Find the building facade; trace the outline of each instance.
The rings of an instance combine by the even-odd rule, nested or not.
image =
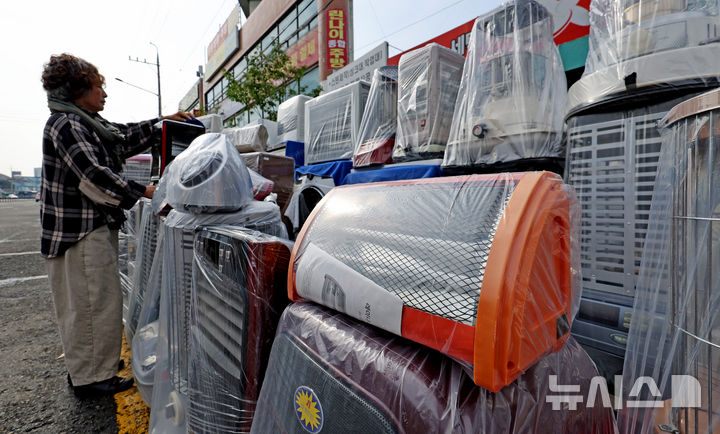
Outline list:
[[[248,59],[279,44],[296,66],[303,66],[307,68],[305,75],[289,89],[288,97],[299,94],[302,87],[308,92],[314,89],[334,70],[340,69],[352,61],[352,0],[263,0],[256,4],[244,23],[238,28],[240,4],[230,15],[208,47],[208,59],[203,78],[188,94],[195,92],[199,98],[195,101],[190,95],[184,99],[185,109],[202,108],[204,112],[220,114],[226,126],[241,126],[265,117],[265,113],[258,110],[245,110],[242,105],[227,98],[228,79],[223,75],[227,70],[236,80],[241,79],[247,67]]]

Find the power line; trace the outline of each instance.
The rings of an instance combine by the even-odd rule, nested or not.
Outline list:
[[[407,28],[426,20],[435,16],[439,12],[443,10],[454,6],[465,1],[466,0],[459,0],[451,4],[444,6],[426,16],[415,21],[400,28],[389,34],[385,35],[380,38],[373,41],[363,46],[356,49],[358,52],[367,47],[374,46],[374,44],[387,38],[388,37],[398,33]],[[403,52],[405,50],[399,49]],[[398,49],[398,47],[393,47]]]

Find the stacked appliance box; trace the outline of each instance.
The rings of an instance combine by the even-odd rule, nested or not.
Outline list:
[[[612,409],[601,405],[587,406],[584,401],[571,410],[565,405],[556,406],[551,402],[562,395],[551,395],[553,376],[559,385],[571,384],[587,391],[597,370],[585,352],[571,338],[559,352],[547,356],[531,367],[513,383],[496,394],[476,386],[461,364],[440,353],[365,324],[360,323],[347,316],[311,303],[296,303],[289,306],[282,315],[274,343],[252,426],[251,433],[357,432],[378,433],[506,433],[511,432],[614,433]]]
[[[293,300],[308,299],[346,313],[355,318],[440,351],[472,365],[474,382],[496,392],[511,382],[543,356],[559,349],[567,339],[579,298],[579,283],[571,272],[579,251],[575,242],[576,208],[572,195],[558,175],[547,172],[522,173],[435,178],[383,183],[360,184],[337,187],[328,193],[306,222],[293,250],[288,291]]]
[[[665,431],[688,433],[714,433],[720,429],[720,269],[720,182],[720,90],[714,90],[683,102],[672,108],[660,122],[662,130],[662,148],[648,226],[648,231],[638,275],[636,299],[633,310],[633,322],[645,327],[631,327],[624,366],[622,397],[628,400],[648,399],[663,405],[658,409],[626,406],[618,413],[620,431],[630,433],[651,432],[654,427],[663,426]],[[639,379],[653,379],[662,396],[636,395],[632,389]]]
[[[285,238],[287,233],[280,219],[280,211],[277,205],[269,202],[254,201],[249,173],[237,151],[227,137],[221,134],[207,134],[194,141],[188,149],[177,157],[161,180],[166,190],[166,200],[173,209],[167,216],[163,226],[164,234],[163,276],[160,299],[157,346],[150,427],[150,432],[185,432],[187,426],[188,394],[188,362],[189,352],[193,252],[194,232],[200,225],[229,224],[256,230]]]
[[[401,56],[398,68],[398,116],[395,148],[393,152],[393,161],[399,162],[404,161],[438,158],[443,157],[449,134],[458,90],[461,80],[464,62],[464,57],[436,43],[432,43]]]
[[[268,129],[263,125],[259,124],[257,125],[250,125],[242,127],[232,128],[227,128],[222,130],[222,134],[225,134],[235,146],[238,151],[242,153],[249,152],[261,152],[265,151],[268,143]]]
[[[520,0],[502,6],[477,19],[474,24],[443,162],[444,168],[478,168],[496,171],[511,171],[526,170],[526,166],[540,167],[543,162],[561,174],[565,155],[562,133],[567,97],[567,87],[562,62],[557,48],[553,41],[553,24],[551,15],[538,1]]]
[[[305,128],[304,135],[305,149],[304,156],[306,165],[337,160],[348,160],[352,158],[354,146],[358,138],[360,124],[368,96],[370,85],[364,81],[358,81],[317,97],[305,103]]]
[[[358,136],[353,155],[353,167],[361,167],[376,164],[392,163],[392,153],[394,148],[397,122],[398,74],[397,66],[391,65],[378,68],[374,71],[368,99],[362,119]]]
[[[288,241],[261,233],[231,226],[213,226],[200,229],[195,234],[193,283],[191,297],[188,428],[193,433],[217,432],[245,432],[249,431],[279,317],[287,303],[287,271],[292,244]]]
[[[144,185],[150,184],[151,178],[152,154],[139,154],[131,157],[125,160],[122,173],[124,178],[129,180],[133,180]]]
[[[591,7],[589,50],[584,76],[570,88],[568,95],[566,181],[576,188],[583,215],[581,248],[584,297],[573,333],[580,342],[617,357],[614,370],[620,370],[625,350],[642,251],[645,240],[661,144],[657,121],[663,118],[669,109],[683,100],[718,86],[720,66],[720,19],[716,2],[673,2],[646,0],[631,3],[620,0],[600,0]]]
[[[277,113],[278,141],[282,143],[287,141],[304,142],[305,110],[305,103],[313,98],[303,95],[297,95],[290,98],[279,105]]]

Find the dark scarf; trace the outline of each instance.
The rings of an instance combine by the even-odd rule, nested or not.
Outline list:
[[[48,107],[52,113],[70,113],[78,115],[89,124],[101,139],[103,145],[112,159],[116,170],[122,169],[122,163],[123,159],[120,154],[121,147],[119,145],[125,141],[125,137],[120,130],[98,115],[99,116],[93,116],[73,102],[62,101],[54,98],[48,98]]]

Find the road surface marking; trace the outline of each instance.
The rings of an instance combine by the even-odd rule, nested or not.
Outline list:
[[[0,280],[0,288],[18,283],[27,281],[31,280],[44,279],[48,277],[48,275],[41,275],[41,276],[19,277],[15,278],[11,278]]]
[[[38,251],[26,251],[26,252],[6,253],[2,253],[1,252],[0,257],[7,256],[11,256],[30,255],[39,254],[42,252]]]

